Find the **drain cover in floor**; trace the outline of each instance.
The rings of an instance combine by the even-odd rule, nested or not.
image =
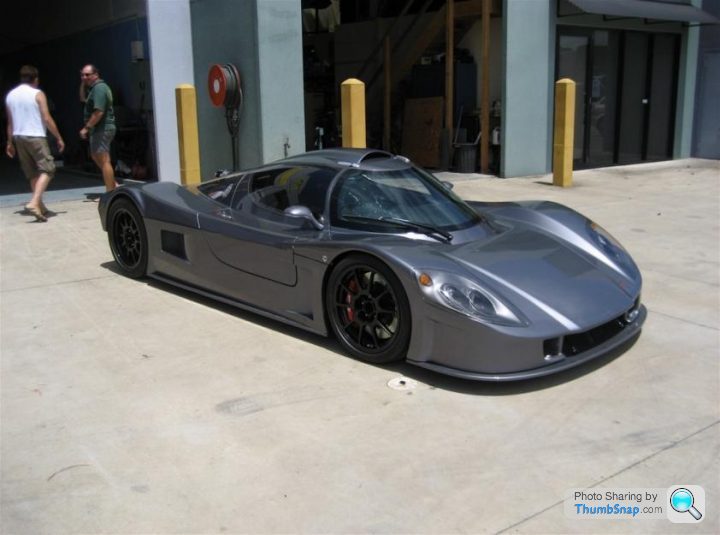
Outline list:
[[[402,391],[412,390],[416,388],[418,384],[415,380],[402,376],[391,379],[387,384],[390,388],[395,390]]]

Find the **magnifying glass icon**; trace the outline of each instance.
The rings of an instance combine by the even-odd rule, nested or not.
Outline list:
[[[689,512],[695,520],[699,520],[702,518],[702,514],[693,506],[694,502],[694,496],[688,489],[682,488],[678,488],[671,494],[670,501],[671,506],[675,511],[680,513]]]

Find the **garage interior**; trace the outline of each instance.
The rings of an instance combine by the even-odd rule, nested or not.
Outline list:
[[[49,136],[49,142],[57,163],[59,175],[100,175],[89,155],[87,142],[79,139],[78,133],[83,123],[83,107],[78,94],[80,83],[79,72],[83,65],[91,63],[97,66],[103,79],[108,82],[113,92],[117,132],[113,146],[112,160],[119,178],[130,177],[143,180],[157,176],[155,161],[153,107],[148,56],[149,50],[145,0],[66,0],[54,2],[43,0],[26,0],[4,4],[0,27],[0,92],[3,96],[18,83],[18,71],[23,64],[34,64],[40,71],[40,88],[46,93],[51,112],[66,143],[65,154],[59,154],[53,138]],[[3,105],[2,120],[2,140],[6,135],[6,119]]]
[[[499,131],[501,120],[501,60],[502,52],[501,1],[459,0],[450,3],[445,0],[303,0],[303,38],[306,150],[341,145],[339,87],[347,78],[358,78],[366,84],[367,135],[368,145],[403,154],[425,167],[436,169],[454,169],[467,172],[478,170],[496,172],[499,168]],[[483,109],[487,111],[487,136],[482,137]],[[483,8],[486,8],[487,42],[483,42]],[[483,72],[483,59],[488,66]]]

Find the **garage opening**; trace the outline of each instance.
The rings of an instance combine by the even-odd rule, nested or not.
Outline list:
[[[83,104],[79,99],[80,69],[86,64],[97,65],[102,79],[109,84],[113,93],[117,133],[112,145],[111,156],[116,175],[121,179],[153,180],[156,176],[155,148],[146,8],[145,0],[60,0],[53,2],[38,0],[25,0],[4,5],[0,25],[0,93],[4,97],[17,83],[21,65],[30,64],[38,67],[40,88],[46,93],[51,113],[66,144],[65,153],[59,154],[54,138],[48,137],[58,170],[48,190],[74,188],[87,184],[101,185],[100,172],[89,156],[88,143],[80,139],[79,132],[83,125]],[[11,176],[21,176],[16,161],[11,161],[3,154],[0,165]],[[3,192],[14,189],[19,193],[27,192],[27,183],[21,178],[17,183],[3,185]],[[5,142],[6,132],[5,107],[2,105],[0,138]]]
[[[494,0],[488,2],[490,44],[488,57],[488,76],[482,77],[483,42],[482,21],[483,0],[379,0],[375,1],[347,0],[303,0],[303,41],[306,150],[342,146],[339,89],[342,82],[349,78],[358,78],[366,84],[367,147],[380,148],[405,155],[425,167],[473,172],[481,168],[483,84],[487,85],[486,108],[489,116],[487,168],[492,172],[499,171],[499,131],[501,127],[502,51],[501,2]],[[446,64],[452,64],[452,92],[447,95]],[[453,8],[451,28],[447,23],[449,4]],[[447,46],[448,38],[452,40],[452,47]]]

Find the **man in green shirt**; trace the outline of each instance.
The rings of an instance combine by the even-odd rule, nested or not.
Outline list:
[[[81,70],[81,77],[80,98],[85,103],[84,114],[84,126],[80,131],[80,138],[89,139],[91,156],[101,170],[106,191],[110,191],[117,187],[110,156],[110,146],[116,132],[112,92],[109,86],[100,78],[98,69],[93,64],[87,64]]]

